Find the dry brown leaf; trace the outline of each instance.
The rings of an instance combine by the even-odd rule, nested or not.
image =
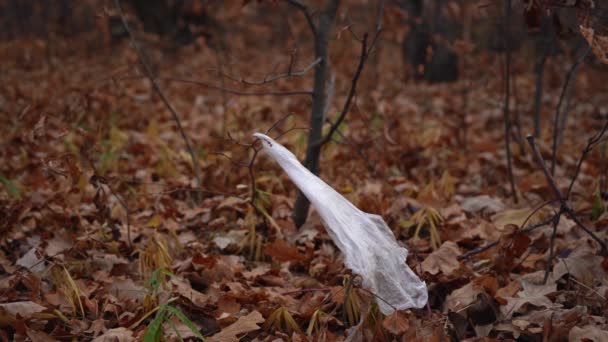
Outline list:
[[[451,274],[460,268],[460,263],[457,258],[461,253],[456,243],[451,241],[447,241],[441,245],[440,248],[433,252],[423,261],[421,266],[423,271],[435,275],[441,272],[446,276]]]
[[[169,323],[168,321],[163,324],[163,328],[164,334],[168,341],[197,341],[200,339],[196,339],[197,335],[193,332],[191,328],[183,322],[178,317],[172,316]],[[197,324],[197,322],[193,322],[195,327],[200,330],[200,324]]]
[[[556,279],[560,278],[566,274],[569,274],[585,284],[589,286],[593,286],[597,283],[604,285],[608,285],[608,275],[606,271],[602,266],[603,258],[594,254],[589,250],[579,248],[574,251],[566,258],[556,258],[556,264],[553,270],[553,275]]]
[[[481,196],[470,197],[466,198],[461,204],[462,209],[468,212],[475,213],[481,211],[488,213],[495,213],[504,210],[505,206],[503,202],[499,199],[495,197],[491,197],[487,195],[479,195]]]
[[[538,296],[536,297],[523,298],[515,297],[510,297],[504,298],[507,300],[507,304],[501,307],[501,311],[504,319],[509,319],[515,314],[526,313],[530,306],[549,308],[552,308],[554,305],[547,297],[543,296]]]
[[[409,321],[406,314],[400,311],[396,311],[388,316],[383,320],[382,325],[387,331],[394,335],[400,335],[406,332],[409,328]]]
[[[106,288],[108,292],[115,296],[120,300],[127,300],[138,301],[142,300],[146,292],[144,287],[135,283],[132,279],[115,277],[112,280],[110,284],[106,285]]]
[[[26,335],[30,338],[31,342],[52,342],[59,341],[46,333],[28,328],[26,330]]]
[[[42,273],[46,268],[45,264],[43,261],[43,259],[38,256],[38,249],[35,247],[29,250],[29,251],[16,261],[16,265],[26,268],[36,274]]]
[[[579,28],[581,33],[587,42],[591,47],[594,54],[599,61],[605,64],[608,64],[608,36],[604,36],[596,35],[593,28],[587,28],[581,25]]]
[[[111,329],[107,331],[102,335],[92,340],[92,342],[131,342],[136,340],[133,336],[133,331],[123,327],[118,327],[120,328]]]
[[[4,303],[0,304],[0,309],[2,309],[7,313],[15,317],[18,315],[22,318],[26,319],[31,318],[33,314],[41,312],[47,309],[47,308],[34,302],[30,301],[21,301],[19,302]]]
[[[608,331],[604,330],[592,325],[588,325],[581,327],[573,327],[570,331],[568,337],[568,342],[601,342],[608,341]]]
[[[533,212],[531,209],[526,208],[522,209],[509,209],[502,211],[498,212],[490,218],[499,229],[509,224],[512,224],[521,227],[527,219],[527,224],[532,224],[538,222],[541,218],[542,211],[537,211],[537,213],[529,217]]]
[[[457,312],[462,309],[463,309],[472,303],[476,300],[478,294],[483,292],[483,290],[480,286],[476,286],[474,283],[470,282],[462,287],[453,291],[450,295],[447,296],[444,305],[444,309]]]
[[[244,334],[253,331],[260,329],[259,324],[264,322],[263,316],[257,311],[253,311],[246,316],[239,318],[236,322],[225,328],[223,330],[209,338],[209,342],[230,342],[239,340],[238,335]]]
[[[185,299],[190,300],[194,304],[200,307],[204,307],[206,305],[208,298],[206,295],[196,290],[192,289],[191,285],[181,280],[176,278],[172,278],[168,283],[172,291],[180,295]]]
[[[275,260],[280,262],[295,261],[303,261],[307,257],[299,252],[297,246],[290,244],[284,240],[276,239],[273,243],[269,245],[264,249],[265,253],[271,256]]]

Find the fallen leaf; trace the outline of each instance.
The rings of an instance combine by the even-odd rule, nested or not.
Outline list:
[[[280,262],[295,261],[303,261],[307,257],[299,252],[297,246],[290,244],[283,240],[277,239],[270,245],[266,246],[264,250],[266,254],[270,256],[275,260]]]
[[[460,263],[457,258],[461,253],[456,243],[451,241],[447,241],[441,245],[440,248],[433,252],[423,261],[421,266],[423,271],[435,275],[440,272],[447,276],[451,274],[460,268]]]
[[[26,331],[26,335],[30,338],[31,342],[53,342],[58,341],[58,340],[47,334],[43,332],[31,329],[32,328],[27,328]]]
[[[260,329],[259,324],[264,322],[263,316],[257,311],[253,311],[246,316],[239,318],[237,321],[225,328],[223,330],[209,338],[209,342],[231,342],[239,340],[238,335],[244,334],[253,331]]]
[[[115,328],[107,331],[102,335],[92,340],[92,342],[131,342],[136,340],[133,336],[133,331],[126,329],[128,328],[120,327],[119,328]]]
[[[41,312],[48,309],[47,308],[34,302],[30,301],[21,301],[19,302],[4,303],[0,304],[0,309],[4,309],[7,313],[15,317],[18,315],[22,318],[26,319],[31,318],[33,314]]]
[[[505,206],[501,200],[497,198],[491,197],[487,195],[482,195],[478,196],[465,198],[463,202],[460,204],[463,210],[472,213],[476,213],[482,211],[486,213],[494,213],[504,210]]]
[[[601,342],[608,341],[608,331],[604,330],[592,325],[587,325],[582,327],[573,327],[570,331],[568,335],[568,342]]]
[[[115,277],[110,284],[106,285],[106,288],[108,292],[116,296],[120,300],[127,300],[138,301],[143,300],[144,296],[146,292],[144,287],[135,283],[132,279],[126,278],[121,278]]]
[[[605,64],[608,64],[608,36],[600,36],[595,33],[593,28],[587,28],[581,25],[579,28],[581,33],[587,42],[591,47],[594,54],[599,61]]]
[[[602,266],[603,258],[594,254],[589,250],[578,248],[571,253],[567,258],[556,258],[556,263],[553,270],[553,276],[557,279],[567,274],[569,274],[588,286],[593,286],[597,284],[608,285],[608,274]]]
[[[36,247],[29,249],[29,251],[16,261],[16,265],[26,268],[36,274],[43,273],[46,268],[45,264],[42,259],[37,254],[37,248]]]
[[[388,316],[383,320],[382,325],[388,332],[394,335],[400,335],[404,333],[408,330],[409,326],[409,322],[407,316],[401,311],[396,311]]]
[[[446,298],[444,306],[444,310],[448,310],[458,312],[466,307],[475,301],[478,294],[483,292],[483,289],[470,282],[469,283],[460,288],[455,290],[450,294]]]
[[[476,300],[469,306],[467,307],[466,312],[469,319],[472,324],[476,326],[483,325],[487,325],[495,322],[497,319],[499,311],[497,305],[491,296],[484,292],[480,292],[477,296]]]
[[[208,297],[202,293],[196,290],[192,289],[191,285],[183,281],[176,278],[172,278],[168,283],[172,291],[180,295],[184,298],[190,300],[194,304],[200,307],[204,307],[207,303]]]
[[[536,297],[523,298],[515,297],[506,297],[507,304],[501,307],[501,311],[504,319],[509,319],[515,314],[526,313],[529,307],[531,306],[548,308],[552,308],[554,305],[547,297],[543,296]]]

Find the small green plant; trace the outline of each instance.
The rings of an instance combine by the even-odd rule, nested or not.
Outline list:
[[[202,341],[206,341],[192,321],[182,312],[177,308],[169,304],[171,302],[176,299],[174,297],[169,303],[160,305],[144,317],[147,317],[156,310],[156,315],[149,325],[143,338],[143,342],[157,342],[166,340],[162,334],[162,327],[165,322],[172,328],[181,341],[183,340],[179,331],[171,319],[176,317],[185,325],[189,328],[196,337]]]
[[[18,185],[14,182],[0,174],[0,182],[2,182],[6,189],[9,196],[14,199],[19,200],[21,199],[21,192]]]
[[[598,220],[603,213],[605,212],[606,208],[603,201],[599,188],[595,193],[594,195],[594,199],[592,207],[591,219],[594,221]]]
[[[143,342],[154,342],[166,340],[162,334],[162,327],[165,322],[171,327],[179,338],[183,340],[177,328],[173,322],[172,318],[176,317],[185,325],[189,328],[196,337],[203,341],[205,340],[191,320],[175,306],[170,304],[178,298],[171,298],[164,304],[157,304],[157,298],[159,290],[166,282],[167,278],[171,278],[176,277],[173,273],[164,268],[160,268],[153,271],[146,285],[148,292],[144,298],[144,306],[146,314],[130,328],[134,328],[147,318],[156,313],[155,317],[150,323],[147,328],[143,338]]]

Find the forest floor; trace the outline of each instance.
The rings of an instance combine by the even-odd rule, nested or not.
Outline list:
[[[389,47],[366,67],[355,103],[335,139],[322,149],[320,176],[363,211],[382,215],[400,243],[409,249],[408,265],[428,284],[429,306],[385,316],[379,312],[373,296],[359,287],[313,210],[306,224],[297,230],[289,217],[297,190],[278,166],[261,154],[248,169],[254,150],[236,143],[253,143],[252,134],[276,126],[269,134],[303,159],[311,101],[309,96],[241,96],[191,84],[163,81],[159,84],[177,111],[200,162],[202,188],[197,186],[189,153],[172,117],[137,68],[137,56],[127,42],[94,52],[52,55],[34,40],[2,47],[0,89],[0,340],[61,340],[134,341],[162,333],[168,340],[195,339],[201,333],[210,341],[259,340],[340,340],[356,331],[371,340],[442,341],[488,336],[523,341],[608,340],[608,260],[599,245],[573,221],[573,217],[603,241],[607,240],[605,200],[608,147],[604,141],[587,154],[567,200],[575,216],[562,215],[555,228],[551,219],[561,206],[524,137],[532,131],[534,76],[530,63],[515,54],[511,118],[519,117],[520,130],[514,129],[511,147],[517,202],[511,192],[506,164],[503,109],[504,91],[500,55],[471,56],[475,68],[468,80],[445,85],[428,85],[404,80],[399,54]],[[605,68],[585,63],[579,71],[563,137],[557,149],[553,181],[566,194],[587,141],[601,130],[608,118]],[[215,86],[247,91],[291,91],[312,87],[311,76],[281,80],[262,87],[247,87],[217,75],[218,59],[211,49],[195,45],[152,57],[160,75],[195,78]],[[550,168],[552,155],[553,118],[566,73],[572,62],[567,55],[558,55],[548,63],[538,148]],[[226,72],[258,79],[275,63],[289,61],[289,57],[243,50]],[[335,58],[336,90],[329,112],[332,118],[342,105],[356,64],[356,43]],[[255,179],[258,211],[251,206],[251,170]],[[497,246],[466,256],[477,248],[496,241]],[[540,222],[545,224],[523,233],[517,230]],[[257,73],[245,73],[253,64]]]

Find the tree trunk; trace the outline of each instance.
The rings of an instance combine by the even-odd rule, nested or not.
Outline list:
[[[329,54],[328,48],[331,31],[340,1],[338,0],[328,0],[324,8],[319,14],[319,18],[315,38],[315,58],[321,58],[321,62],[315,68],[312,108],[309,124],[310,128],[308,136],[308,142],[304,166],[317,176],[319,172],[319,160],[321,147],[318,143],[322,137],[322,132],[324,121],[324,113],[326,98],[326,85],[330,72]],[[310,204],[307,198],[299,191],[294,207],[293,218],[297,227],[300,227],[306,221]]]

